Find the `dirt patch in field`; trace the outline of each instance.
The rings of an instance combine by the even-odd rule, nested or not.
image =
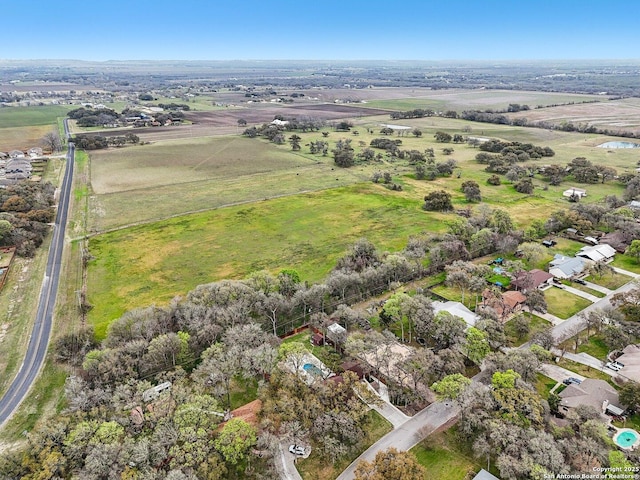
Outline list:
[[[389,114],[390,110],[367,108],[358,105],[330,104],[311,104],[288,106],[264,104],[210,111],[186,112],[185,117],[188,122],[183,125],[121,129],[95,132],[108,137],[119,136],[129,132],[134,133],[144,142],[154,142],[184,138],[236,134],[241,133],[245,127],[238,127],[238,120],[244,119],[249,126],[272,122],[277,115],[285,117],[311,117],[326,121],[377,115],[384,115]]]
[[[46,126],[32,126],[26,127],[4,128],[0,129],[0,151],[6,152],[10,150],[27,150],[32,147],[41,146],[43,136],[51,131],[53,127],[44,125]]]
[[[278,115],[285,117],[312,117],[328,121],[361,116],[379,115],[388,114],[390,110],[376,109],[370,109],[354,105],[332,104],[311,104],[295,106],[256,106],[256,108],[245,108],[205,112],[189,112],[185,115],[187,119],[196,124],[206,124],[212,126],[237,126],[238,119],[245,119],[249,125],[270,122]]]

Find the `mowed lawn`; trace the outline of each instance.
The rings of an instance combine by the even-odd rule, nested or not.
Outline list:
[[[588,300],[568,292],[563,289],[553,287],[544,291],[544,295],[547,302],[549,313],[563,319],[567,319],[593,303]]]
[[[97,236],[90,240],[90,252],[96,259],[90,263],[88,278],[89,301],[94,307],[89,316],[99,336],[103,335],[108,324],[129,309],[155,304],[165,304],[176,295],[183,295],[198,285],[227,278],[240,279],[255,271],[265,269],[276,272],[283,268],[296,268],[303,280],[316,281],[323,279],[356,240],[365,236],[381,250],[397,251],[405,247],[409,235],[425,231],[441,231],[446,227],[443,221],[447,215],[423,212],[420,199],[412,199],[370,183],[313,193],[298,195],[178,217],[161,222],[138,226]]]

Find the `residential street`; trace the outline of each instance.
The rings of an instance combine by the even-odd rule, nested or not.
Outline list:
[[[408,420],[402,425],[386,435],[376,442],[343,471],[341,475],[337,477],[337,480],[349,480],[354,478],[354,474],[357,463],[361,460],[365,460],[370,461],[374,459],[376,454],[391,447],[404,451],[408,450],[414,446],[431,433],[456,417],[459,412],[459,408],[451,404],[446,404],[441,402],[437,402],[432,404]]]
[[[336,480],[348,480],[353,479],[356,466],[360,460],[372,461],[377,453],[391,447],[401,450],[408,450],[414,446],[431,433],[456,417],[460,409],[452,405],[440,402],[436,402],[404,422],[400,424],[403,414],[396,408],[386,402],[382,406],[375,409],[394,425],[394,430],[384,436],[363,453],[338,476]],[[594,302],[582,312],[600,308],[606,308],[611,306],[609,300],[614,294],[628,291],[636,286],[631,280],[640,276],[636,274],[616,268],[615,271],[630,276],[630,282],[614,291],[589,283],[588,287],[606,294],[606,297],[600,298],[569,286],[567,291]],[[574,330],[581,320],[580,313],[564,320],[547,313],[541,316],[552,322],[554,326],[552,333],[557,342],[561,342],[575,334]],[[574,377],[584,381],[585,377],[553,364],[545,364],[542,368],[543,373],[550,378],[560,382],[569,377]],[[601,361],[586,354],[577,354],[565,353],[565,358],[587,365],[593,368],[611,375],[616,373],[604,368]],[[296,479],[300,477],[285,476],[286,479]],[[561,351],[554,351],[558,356]]]
[[[557,344],[561,343],[575,334],[575,329],[582,320],[581,313],[587,313],[593,310],[600,309],[611,308],[610,298],[617,293],[627,292],[636,287],[632,279],[638,279],[640,275],[614,267],[615,272],[630,276],[630,282],[614,291],[610,291],[606,296],[600,299],[577,314],[569,318],[554,326],[552,333]]]

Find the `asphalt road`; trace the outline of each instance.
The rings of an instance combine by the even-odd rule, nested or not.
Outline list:
[[[406,451],[410,449],[431,433],[457,417],[460,408],[449,403],[435,402],[412,417],[399,427],[393,430],[381,438],[362,454],[343,471],[337,478],[337,480],[352,480],[355,475],[355,469],[360,460],[372,461],[377,453],[393,447],[401,451]]]
[[[44,362],[49,342],[52,325],[52,320],[58,286],[69,205],[74,166],[75,145],[69,142],[65,174],[60,191],[57,212],[53,232],[53,236],[48,257],[46,270],[40,293],[38,309],[32,333],[30,337],[25,358],[15,378],[7,391],[0,401],[0,425],[4,424],[13,414],[20,404],[26,397]]]

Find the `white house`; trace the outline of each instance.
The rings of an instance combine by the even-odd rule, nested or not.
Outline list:
[[[567,257],[563,255],[556,254],[553,261],[549,263],[549,273],[553,275],[555,278],[568,279],[579,275],[586,271],[591,261],[588,259],[581,257]]]
[[[466,322],[469,327],[474,326],[479,316],[474,313],[463,304],[459,302],[449,301],[445,302],[435,301],[432,304],[434,312],[437,315],[441,311],[445,311],[455,316],[462,318]]]
[[[568,198],[574,196],[572,195],[576,195],[580,198],[581,198],[588,196],[586,190],[574,187],[571,187],[563,192],[563,197],[567,197]]]
[[[615,256],[616,252],[614,248],[607,244],[598,244],[598,245],[582,247],[576,255],[578,257],[587,258],[593,261],[605,261],[611,259]]]

